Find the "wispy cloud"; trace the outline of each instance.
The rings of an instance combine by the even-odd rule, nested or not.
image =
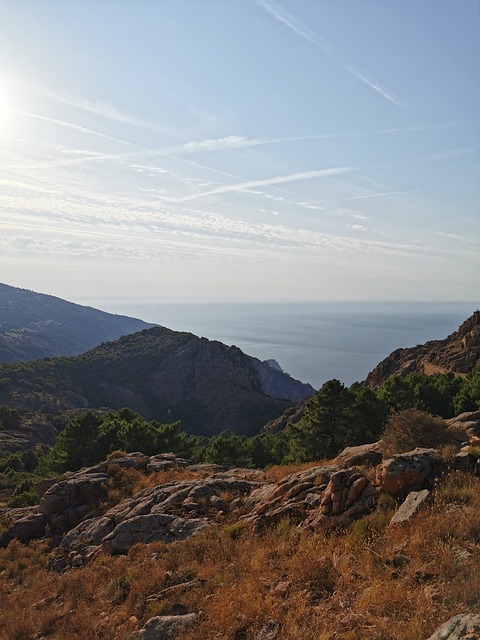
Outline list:
[[[95,115],[118,123],[131,125],[151,131],[170,136],[175,134],[182,138],[186,135],[185,130],[181,131],[170,124],[163,124],[121,112],[114,106],[105,102],[88,100],[82,97],[71,95],[61,91],[54,91],[46,87],[19,80],[20,83],[29,89],[52,100],[65,104]]]
[[[364,226],[359,224],[352,224],[354,225],[349,225],[353,230],[358,231],[364,232],[367,231],[367,227]]]
[[[61,151],[64,154],[73,156],[89,158],[94,159],[115,159],[119,157],[118,155],[113,155],[85,149],[80,149],[62,148]]]
[[[364,137],[375,135],[384,135],[423,132],[461,128],[480,127],[480,120],[473,121],[461,121],[438,123],[426,123],[408,126],[377,129],[369,129],[361,131],[345,131],[322,133],[313,133],[309,135],[277,137],[273,138],[258,137],[250,138],[246,136],[234,135],[216,139],[209,139],[202,141],[194,141],[169,149],[164,152],[177,153],[185,152],[192,153],[204,150],[221,150],[231,148],[239,148],[297,142],[330,139]],[[451,150],[451,152],[474,152],[478,150],[478,146],[457,150]]]
[[[377,81],[368,76],[363,72],[351,66],[346,68],[346,70],[384,98],[404,110],[406,110],[406,107],[392,91],[383,86]]]
[[[276,211],[263,209],[262,208],[258,210],[260,211],[258,212],[265,213],[277,216],[280,215],[279,212]]]
[[[117,161],[124,155],[120,154],[109,154],[81,149],[55,149],[55,158],[50,158],[43,160],[32,160],[28,155],[26,160],[22,155],[19,161],[13,163],[0,165],[3,170],[12,170],[16,169],[24,171],[27,170],[45,170],[68,167],[91,162]],[[64,157],[57,157],[59,151]]]
[[[1,168],[5,170],[8,169],[13,170],[17,169],[22,171],[29,170],[46,170],[69,167],[89,162],[95,162],[104,161],[105,157],[91,156],[84,156],[82,157],[62,159],[54,161],[38,161],[4,165]]]
[[[400,195],[414,194],[423,192],[420,190],[408,190],[406,191],[398,191],[382,192],[365,195],[355,196],[347,198],[345,199],[348,201],[373,198],[395,196]]]
[[[65,121],[21,110],[14,108],[10,108],[11,111],[20,115],[34,119],[37,119],[80,132],[85,133],[106,139],[129,146],[137,147],[138,145],[91,129]]]
[[[458,241],[464,243],[469,243],[478,244],[479,240],[472,237],[459,234],[445,232],[439,231],[434,231],[434,234],[440,236],[444,237],[448,239]]]
[[[373,129],[361,131],[351,131],[320,133],[313,133],[309,135],[277,137],[272,138],[262,137],[251,137],[233,134],[224,137],[193,141],[180,145],[169,147],[158,152],[160,153],[173,156],[192,155],[200,152],[211,151],[221,151],[288,143],[321,140],[363,137],[378,135],[386,135],[438,130],[457,128],[466,128],[478,126],[480,122],[475,121],[471,122],[458,122],[416,125],[404,127]],[[472,147],[464,150],[458,150],[459,155],[462,151],[474,153],[479,147]]]
[[[251,139],[243,136],[233,135],[220,138],[207,139],[199,141],[193,141],[177,147],[173,147],[165,151],[168,153],[196,153],[204,151],[213,151],[235,149],[242,148],[264,144],[267,144],[271,141],[263,139]]]
[[[477,153],[480,149],[480,145],[473,146],[460,148],[449,149],[442,151],[424,155],[414,158],[411,162],[434,161],[439,161],[460,158],[468,156]]]
[[[333,176],[346,173],[353,170],[347,167],[338,167],[336,168],[322,169],[274,177],[265,179],[248,181],[219,187],[205,192],[194,194],[181,198],[173,199],[180,202],[198,199],[207,196],[235,192],[240,192],[261,187],[287,183],[302,180]]]
[[[140,247],[143,242],[156,242],[160,248],[167,242],[183,239],[200,239],[215,247],[220,243],[228,242],[230,246],[250,245],[278,252],[287,249],[296,252],[311,252],[316,255],[326,249],[335,252],[351,252],[381,254],[399,254],[412,253],[423,255],[432,253],[432,248],[422,245],[375,241],[358,237],[329,234],[305,228],[295,228],[279,224],[256,223],[223,215],[219,213],[187,208],[183,211],[155,206],[137,208],[123,205],[121,201],[105,203],[101,201],[69,202],[69,195],[40,198],[38,203],[28,205],[26,200],[15,195],[6,205],[8,211],[15,211],[16,215],[6,220],[0,220],[0,228],[10,229],[16,235],[30,230],[34,237],[47,235],[53,232],[73,238],[92,237],[117,239],[117,245],[122,246],[136,240],[135,245]],[[363,230],[360,225],[353,230],[359,232]]]
[[[394,93],[359,69],[346,64],[342,61],[341,57],[327,41],[321,37],[300,20],[288,11],[275,0],[257,0],[257,4],[264,9],[278,21],[283,24],[297,35],[318,48],[324,53],[337,61],[345,70],[383,98],[394,104],[405,111],[405,106]]]
[[[263,8],[278,21],[298,35],[320,49],[325,53],[330,56],[334,55],[331,46],[306,25],[274,0],[257,0],[257,4]]]
[[[166,174],[175,175],[172,172],[160,167],[152,165],[134,164],[130,164],[130,168],[137,170],[141,172],[145,171],[154,173],[159,174]]]

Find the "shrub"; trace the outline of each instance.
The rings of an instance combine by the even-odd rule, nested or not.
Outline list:
[[[228,524],[224,526],[223,530],[226,535],[234,541],[242,532],[246,527],[246,523],[242,521],[239,521],[234,523]]]
[[[388,513],[398,508],[398,503],[394,496],[388,493],[384,492],[379,497],[377,505],[377,511],[381,513]]]
[[[444,481],[440,483],[436,490],[436,500],[439,504],[444,506],[449,504],[464,505],[469,505],[473,502],[477,488],[476,483],[472,485],[471,478],[468,474],[456,472],[448,476]]]
[[[411,450],[417,447],[436,447],[448,443],[450,439],[445,422],[440,418],[416,409],[412,408],[397,413],[391,416],[382,435],[382,446],[384,454],[388,456],[398,453],[403,453]]]
[[[38,497],[34,490],[30,480],[26,479],[17,484],[10,498],[7,503],[8,508],[13,508],[31,506],[38,503]]]
[[[392,514],[387,513],[375,512],[375,513],[364,516],[353,522],[351,526],[351,531],[347,538],[348,543],[352,546],[356,546],[369,543],[380,536],[384,532],[388,525]]]
[[[20,493],[13,495],[7,502],[7,508],[16,508],[21,507],[32,506],[38,503],[38,497],[34,491],[30,489],[30,491]]]
[[[470,446],[468,451],[470,455],[478,459],[480,458],[480,446]]]
[[[122,450],[116,449],[107,455],[107,460],[112,460],[121,458],[129,456],[128,455],[128,453]]]

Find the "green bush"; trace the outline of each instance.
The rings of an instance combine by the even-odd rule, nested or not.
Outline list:
[[[348,541],[352,546],[356,546],[369,543],[383,533],[387,527],[391,518],[391,514],[378,512],[364,516],[352,523],[351,527],[351,531],[348,537]]]
[[[13,508],[31,506],[38,503],[38,497],[33,488],[32,482],[28,479],[24,479],[16,486],[10,498],[7,503],[8,508]]]

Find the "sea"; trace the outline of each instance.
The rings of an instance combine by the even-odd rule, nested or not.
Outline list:
[[[456,330],[462,322],[480,307],[478,302],[271,302],[209,301],[147,298],[89,298],[79,302],[113,313],[131,316],[175,330],[185,331],[230,345],[235,345],[248,354],[264,360],[275,359],[291,376],[318,388],[327,380],[335,378],[347,385],[363,380],[375,366],[395,349],[414,346],[430,340],[445,338]]]

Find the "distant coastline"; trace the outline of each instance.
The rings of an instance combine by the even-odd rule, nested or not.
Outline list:
[[[102,298],[76,299],[81,304],[90,305],[112,313],[124,314],[165,326],[175,330],[182,330],[239,347],[246,353],[264,360],[272,358],[278,361],[282,368],[293,376],[318,388],[327,380],[335,377],[348,384],[365,379],[371,369],[396,348],[413,346],[431,340],[444,338],[455,330],[480,304],[473,301],[451,302],[306,302],[281,303],[180,300],[153,298]]]

